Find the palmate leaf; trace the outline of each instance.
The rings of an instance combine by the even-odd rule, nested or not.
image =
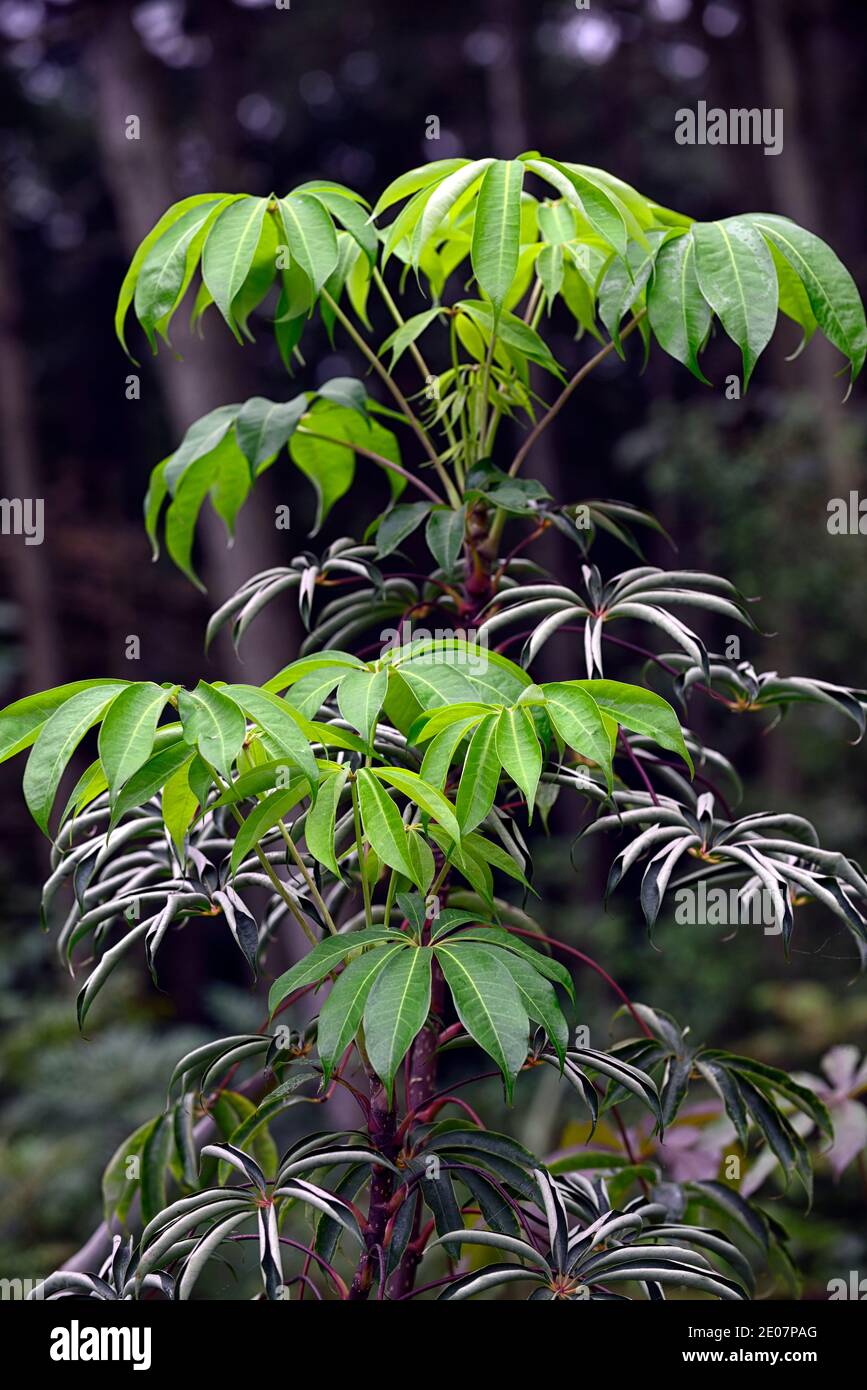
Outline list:
[[[287,446],[294,464],[311,480],[319,500],[315,531],[351,485],[355,472],[356,448],[400,466],[400,449],[393,432],[368,413],[364,386],[351,378],[334,378],[313,391],[305,392],[284,403],[254,396],[243,405],[222,406],[193,423],[177,450],[154,469],[145,508],[146,527],[155,555],[158,551],[158,531],[163,508],[168,504],[165,520],[166,545],[172,559],[197,583],[191,560],[194,531],[200,510],[208,496],[230,533],[255,477]],[[405,478],[398,472],[385,468],[393,501],[405,488]]]
[[[713,796],[705,795],[696,810],[668,798],[655,804],[646,793],[614,793],[618,814],[600,817],[584,834],[603,829],[622,829],[626,826],[644,827],[632,845],[616,857],[611,869],[608,891],[612,891],[632,864],[651,854],[642,883],[641,901],[649,928],[656,920],[666,893],[696,886],[702,879],[708,882],[708,906],[717,882],[734,879],[742,883],[738,893],[738,918],[730,925],[762,919],[751,915],[751,900],[763,889],[773,907],[773,923],[788,951],[794,924],[793,903],[796,893],[816,900],[842,922],[853,937],[864,965],[867,955],[867,880],[858,865],[838,852],[821,849],[815,829],[801,817],[763,813],[734,820],[715,815]],[[695,853],[703,862],[699,870],[673,875],[680,856]],[[791,831],[800,838],[778,839],[773,831]]]

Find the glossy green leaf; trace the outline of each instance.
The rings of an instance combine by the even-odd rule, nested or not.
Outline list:
[[[249,718],[255,722],[276,744],[279,750],[285,753],[289,761],[295,764],[307,779],[314,796],[319,780],[319,774],[314,755],[307,739],[302,732],[294,712],[284,699],[264,689],[247,685],[230,685],[225,688],[226,695],[237,703]]]
[[[377,528],[376,536],[377,556],[383,558],[393,553],[409,535],[413,533],[430,512],[430,503],[425,502],[400,503],[384,514]]]
[[[526,707],[521,705],[502,711],[497,720],[495,743],[496,754],[504,770],[524,794],[527,803],[528,813],[532,815],[536,792],[542,768],[542,755],[533,721]]]
[[[194,691],[180,690],[178,697],[178,706],[185,741],[197,749],[206,762],[212,765],[226,778],[230,777],[231,767],[246,738],[246,721],[242,711],[234,700],[220,690],[201,680]]]
[[[528,1048],[528,1018],[512,976],[489,949],[474,944],[456,945],[440,942],[434,949],[452,996],[460,1021],[482,1049],[491,1056],[503,1074],[507,1095],[511,1101],[514,1079],[525,1062]]]
[[[233,846],[230,864],[233,873],[237,871],[242,862],[266,833],[275,828],[290,811],[294,809],[309,791],[307,779],[297,778],[286,788],[275,791],[262,799],[246,818],[238,829]]]
[[[650,737],[662,747],[679,755],[690,769],[690,774],[694,771],[691,757],[684,741],[680,725],[672,706],[660,696],[639,686],[609,680],[585,680],[577,682],[565,682],[568,686],[576,685],[589,693],[603,712],[607,712],[625,728]]]
[[[430,1007],[432,951],[425,946],[413,949],[398,951],[378,975],[368,996],[364,1011],[365,1043],[371,1063],[386,1088],[387,1097],[391,1103],[395,1074],[414,1039],[424,1025]]]
[[[497,731],[498,715],[492,714],[487,716],[480,722],[471,739],[464,764],[456,798],[456,809],[462,833],[468,833],[484,820],[493,805],[500,776],[500,766],[497,750]]]
[[[344,767],[332,775],[325,777],[321,783],[315,803],[308,812],[305,823],[305,838],[307,847],[311,855],[337,877],[341,877],[340,868],[337,861],[334,842],[337,808],[346,784],[349,769]]]
[[[604,727],[599,706],[591,694],[574,683],[554,683],[544,684],[545,707],[556,731],[568,747],[599,764],[604,772],[609,790],[612,784],[612,762],[610,741]]]
[[[112,704],[102,724],[99,739],[99,753],[112,799],[116,799],[118,792],[128,780],[147,760],[152,752],[158,721],[172,691],[150,682],[136,682],[122,690]]]
[[[747,388],[755,363],[771,338],[776,322],[778,306],[777,278],[772,258],[761,234],[746,219],[730,218],[719,222],[695,224],[691,234],[695,242],[695,268],[701,293],[721,322],[727,334],[741,349],[744,375],[743,388]]]
[[[274,457],[292,436],[307,407],[307,397],[303,394],[288,402],[273,402],[260,397],[255,397],[248,400],[238,413],[235,425],[235,431],[239,447],[255,473],[259,471],[262,465]]]
[[[210,226],[228,200],[213,198],[188,209],[153,245],[141,264],[134,292],[135,312],[152,348],[156,349],[156,331],[165,338],[171,318],[189,284]]]
[[[456,841],[460,835],[460,829],[453,805],[438,789],[412,770],[396,767],[391,768],[381,767],[370,769],[374,777],[395,787],[441,825]]]
[[[498,313],[503,307],[517,270],[519,249],[521,200],[524,167],[519,160],[496,160],[487,170],[482,181],[476,206],[471,254],[473,270],[479,286],[491,301]]]
[[[454,574],[463,545],[466,521],[465,508],[456,509],[436,507],[429,515],[426,527],[426,539],[430,552],[446,576],[450,576]]]
[[[371,742],[386,695],[388,682],[388,671],[384,669],[377,672],[363,670],[351,672],[340,681],[337,693],[338,707],[344,719],[355,728],[367,744]]]
[[[197,794],[190,788],[189,777],[189,769],[194,755],[189,754],[188,759],[177,768],[167,780],[163,789],[161,805],[163,820],[179,856],[183,856],[184,842],[185,836],[195,816],[199,804]]]
[[[748,220],[782,255],[802,282],[815,318],[827,338],[850,361],[853,381],[860,374],[867,352],[867,325],[863,306],[854,280],[833,251],[818,237],[785,218],[766,214],[752,214]]]
[[[337,264],[338,256],[337,240],[332,221],[322,204],[317,198],[308,194],[296,194],[280,200],[279,205],[286,242],[293,260],[298,264],[313,286],[317,296]]]
[[[260,239],[263,221],[268,209],[268,198],[243,197],[224,210],[209,229],[202,253],[202,276],[214,302],[236,337],[240,338],[232,308],[233,302],[249,273]]]
[[[318,943],[309,953],[275,981],[269,993],[269,1012],[273,1014],[278,1005],[291,993],[324,979],[352,953],[373,945],[379,945],[391,939],[397,939],[395,934],[382,927],[373,927],[327,937]]]
[[[82,690],[70,697],[51,714],[42,726],[27,762],[22,783],[25,800],[33,818],[43,833],[48,834],[48,821],[61,778],[78,745],[92,726],[98,721],[122,688],[120,683],[104,683]]]
[[[692,235],[683,235],[666,242],[657,255],[647,297],[649,320],[656,338],[667,353],[686,366],[702,382],[709,384],[698,363],[698,354],[705,342],[710,328],[711,311],[701,292],[695,268],[695,243]]]
[[[23,698],[11,704],[0,712],[0,763],[31,746],[47,719],[73,696],[83,691],[105,686],[110,684],[120,690],[126,685],[126,681],[108,681],[98,678],[67,683]]]
[[[363,768],[356,774],[362,823],[365,836],[376,853],[385,864],[403,874],[424,892],[427,885],[419,881],[416,869],[410,859],[407,847],[407,832],[397,808],[391,798],[371,771]]]
[[[317,1037],[317,1046],[323,1069],[323,1078],[326,1083],[346,1048],[352,1041],[360,1026],[369,994],[380,972],[397,956],[402,955],[407,948],[399,943],[388,943],[375,948],[350,963],[335,982],[320,1012]]]

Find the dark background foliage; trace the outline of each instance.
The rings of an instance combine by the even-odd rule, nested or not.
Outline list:
[[[202,537],[208,597],[199,596],[166,560],[150,565],[140,512],[149,469],[206,409],[256,393],[279,397],[287,385],[268,332],[243,352],[211,322],[204,342],[180,342],[184,360],[141,358],[141,400],[127,399],[129,365],[112,336],[113,301],[130,252],[170,201],[201,190],[283,191],[312,176],[329,175],[372,197],[401,169],[446,155],[512,155],[528,147],[607,168],[662,202],[704,219],[757,209],[786,213],[831,242],[863,288],[866,283],[863,5],[849,0],[595,0],[584,10],[567,0],[496,0],[408,7],[404,0],[294,0],[286,11],[269,0],[91,0],[2,0],[3,80],[0,90],[0,437],[3,496],[45,498],[45,544],[1,536],[0,681],[3,704],[26,691],[93,674],[180,680],[230,678],[238,669],[229,648],[200,652],[206,615],[243,577],[304,547],[313,509],[304,483],[285,461],[266,476],[244,513],[233,550],[215,528]],[[614,496],[653,508],[679,543],[678,564],[722,572],[762,600],[761,625],[777,637],[743,636],[741,653],[759,668],[867,685],[863,638],[864,537],[827,534],[827,502],[863,485],[864,384],[843,408],[835,355],[817,340],[793,363],[794,327],[781,326],[745,400],[726,400],[721,385],[738,367],[734,346],[718,338],[707,355],[713,393],[656,350],[642,376],[636,347],[595,374],[535,457],[533,470],[561,500]],[[62,1258],[98,1217],[98,1174],[117,1142],[159,1108],[167,1069],[204,1030],[257,1026],[263,1011],[222,940],[189,928],[167,950],[162,994],[135,970],[97,1004],[83,1042],[74,1027],[73,996],[38,925],[37,901],[48,850],[26,818],[15,764],[4,766],[0,806],[0,1112],[0,1274],[37,1276]],[[829,1045],[866,1039],[867,1003],[845,944],[816,908],[803,914],[788,965],[777,938],[662,922],[651,947],[636,902],[623,889],[606,915],[599,900],[613,846],[598,840],[568,856],[579,808],[558,807],[536,865],[543,925],[598,957],[632,995],[671,1010],[707,1040],[788,1068],[814,1071]],[[694,703],[693,727],[734,757],[747,783],[745,809],[793,808],[815,820],[824,842],[863,857],[863,759],[838,716],[805,708],[766,734],[764,716],[729,717]],[[824,1297],[826,1279],[863,1265],[863,1166],[834,1183],[820,1162],[816,1216],[779,1202],[807,1275],[806,1296]],[[767,158],[758,146],[700,148],[674,142],[675,112],[704,99],[710,106],[783,108],[784,152]],[[578,1142],[585,1131],[528,1078],[510,1115],[491,1087],[489,1116],[533,1146]],[[301,634],[291,607],[272,606],[246,639],[244,679],[265,678],[294,652]],[[312,328],[300,387],[359,369],[345,341]],[[382,503],[379,481],[362,471],[357,489],[336,509],[323,540],[358,531]],[[580,978],[578,1014],[603,1045],[614,1000],[592,973]],[[552,542],[543,557],[569,582],[578,552]],[[595,557],[608,574],[633,562],[621,547],[602,545]],[[550,323],[554,350],[573,361],[567,322]],[[289,537],[271,524],[278,502],[293,508]],[[561,640],[555,657],[563,674],[580,659]],[[141,140],[125,139],[127,116],[140,116]],[[129,636],[140,637],[141,661],[126,661]],[[671,563],[663,543],[648,548],[652,562]],[[711,625],[702,630],[718,650],[726,634]],[[425,138],[435,115],[440,139]]]

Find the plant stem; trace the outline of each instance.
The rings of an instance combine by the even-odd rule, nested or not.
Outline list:
[[[372,278],[378,289],[383,300],[395,323],[399,327],[405,327],[406,321],[389,290],[385,281],[377,266],[373,267]],[[409,346],[409,352],[415,362],[422,377],[427,382],[436,375],[430,369],[417,344],[413,341]],[[454,433],[447,419],[443,419],[443,426],[450,445],[454,446],[455,440]]]
[[[292,858],[302,875],[307,885],[309,891],[321,914],[330,934],[337,935],[337,929],[330,912],[289,832],[281,818],[278,824],[283,837]]]
[[[524,461],[542,433],[560,412],[573,392],[592,370],[614,350],[614,344],[612,340],[602,348],[577,371],[551,406],[530,432],[516,454],[508,471],[510,476],[516,476]],[[499,508],[491,525],[485,545],[491,559],[496,555],[506,520],[506,513]],[[632,333],[647,311],[642,308],[633,318],[620,335],[621,341]]]
[[[577,387],[594,368],[615,349],[612,341],[605,345],[577,371],[545,414],[531,431],[518,451],[509,469],[509,476],[516,476],[528,454],[541,434],[559,413]],[[646,309],[641,309],[631,320],[620,336],[622,340],[632,333],[646,313]]]
[[[417,436],[433,466],[451,504],[454,508],[460,507],[460,499],[452,482],[442,464],[429,437],[398,386],[377,356],[330,294],[323,288],[320,295],[349,334],[353,341],[380,377],[399,406],[402,414]]]

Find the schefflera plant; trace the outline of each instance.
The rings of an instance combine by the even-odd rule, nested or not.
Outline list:
[[[696,696],[739,714],[802,703],[832,705],[864,732],[865,692],[797,676],[766,679],[707,650],[707,625],[738,622],[755,631],[750,601],[719,576],[644,564],[638,537],[660,525],[628,503],[576,496],[560,501],[520,472],[536,441],[595,367],[636,333],[647,355],[655,342],[705,382],[700,353],[718,328],[740,349],[744,390],[782,312],[809,338],[820,329],[858,376],[867,345],[863,308],[851,277],[825,242],[785,218],[757,213],[697,224],[598,169],[526,153],[518,159],[441,160],[401,175],[371,208],[356,191],[322,180],[280,196],[199,195],[172,206],[139,248],[121,290],[116,325],[123,344],[130,307],[155,351],[188,296],[195,325],[221,318],[241,344],[267,319],[288,372],[304,371],[303,332],[315,314],[365,370],[273,401],[258,397],[211,412],[154,471],[146,503],[147,532],[193,580],[196,519],[207,499],[230,529],[258,476],[287,452],[317,492],[316,532],[345,495],[366,495],[374,466],[385,475],[384,507],[367,530],[252,577],[214,613],[207,639],[229,624],[237,641],[274,597],[294,590],[307,638],[263,687],[203,680],[194,688],[119,679],[84,680],[23,699],[0,714],[2,756],[29,750],[23,794],[53,850],[43,909],[48,922],[67,883],[73,894],[58,939],[63,958],[88,970],[77,1001],[81,1025],[117,963],[141,952],[152,974],[174,928],[222,919],[253,973],[270,976],[268,1014],[259,1032],[215,1039],[177,1062],[165,1108],[126,1140],[105,1170],[107,1264],[52,1275],[45,1296],[190,1297],[206,1264],[257,1235],[262,1297],[465,1298],[516,1282],[534,1299],[664,1298],[668,1286],[721,1298],[751,1297],[757,1268],[787,1268],[784,1228],[734,1181],[671,1182],[657,1148],[691,1096],[734,1127],[736,1152],[812,1192],[811,1157],[803,1133],[834,1140],[824,1102],[782,1070],[714,1047],[659,1011],[631,1001],[596,960],[542,932],[532,915],[532,842],[564,789],[601,811],[592,828],[628,832],[608,879],[610,892],[644,859],[640,901],[649,928],[676,887],[733,881],[741,904],[767,893],[785,950],[807,903],[834,917],[863,957],[867,885],[861,868],[788,809],[738,817],[739,777],[724,755],[695,737],[660,691],[621,677],[654,670],[686,713]],[[589,1124],[586,1144],[547,1160],[485,1125],[466,1088],[500,1074],[508,1100],[539,1071],[555,1074]],[[635,1033],[604,1049],[569,1031],[575,980],[563,961],[602,976]],[[340,1090],[358,1106],[359,1130],[305,1133],[280,1156],[270,1129],[292,1107],[328,1104]],[[565,315],[595,349],[561,364],[545,335],[549,317]],[[552,527],[576,545],[569,573],[549,574],[531,552]],[[605,578],[590,557],[599,530],[632,551],[639,564]],[[96,754],[51,821],[64,773],[83,740],[97,729]],[[535,680],[536,655],[556,635],[559,679]],[[631,1114],[644,1112],[657,1146],[637,1159]],[[486,1055],[479,1073],[455,1070],[446,1054],[469,1048]],[[289,1027],[295,1002],[313,996],[319,1014],[300,1030]],[[270,960],[275,938],[297,961],[276,978]],[[701,634],[680,614],[703,609]]]

